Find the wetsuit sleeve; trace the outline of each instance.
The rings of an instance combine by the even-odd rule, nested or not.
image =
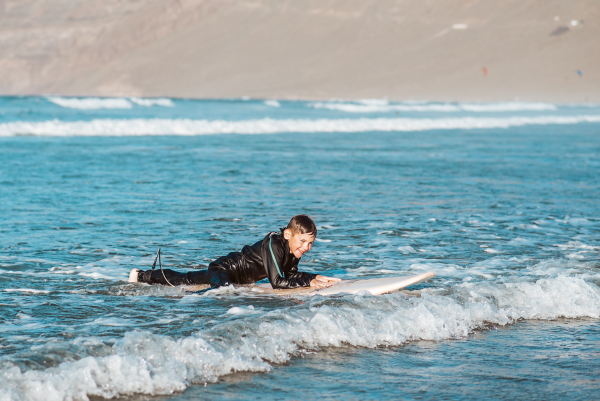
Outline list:
[[[280,241],[273,238],[267,238],[263,241],[262,254],[262,258],[269,281],[274,289],[286,289],[302,287],[309,287],[312,279],[310,274],[302,273],[297,273],[297,266],[295,266],[295,274],[293,273],[294,267],[289,271],[292,273],[285,276],[282,269],[285,258],[285,251],[281,245]]]
[[[310,286],[310,281],[316,278],[317,274],[313,274],[305,272],[299,272],[298,270],[298,266],[299,260],[295,260],[294,264],[290,270],[286,275],[286,277],[293,278],[303,278],[308,279],[308,286]]]

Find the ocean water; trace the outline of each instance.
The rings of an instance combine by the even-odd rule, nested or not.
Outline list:
[[[204,100],[120,98],[2,97],[0,107],[0,400],[79,400],[113,398],[128,400],[273,399],[323,398],[328,399],[588,399],[598,397],[600,375],[600,105],[562,105],[539,103],[464,103],[390,102],[383,100],[304,102],[242,99]],[[301,270],[350,279],[435,272],[437,277],[403,292],[375,297],[368,294],[279,298],[261,296],[250,286],[224,288],[200,295],[174,288],[126,284],[130,268],[150,268],[157,248],[162,246],[164,266],[181,270],[204,268],[217,257],[256,241],[300,212],[312,215],[320,229],[316,244],[300,263]]]

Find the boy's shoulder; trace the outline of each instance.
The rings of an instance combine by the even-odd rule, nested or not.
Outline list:
[[[268,246],[270,242],[272,246],[276,244],[278,245],[282,243],[283,237],[282,231],[272,231],[267,233],[264,237],[260,239],[250,247],[254,249],[259,249],[261,246],[266,245]]]

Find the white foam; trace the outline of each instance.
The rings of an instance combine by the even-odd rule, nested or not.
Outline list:
[[[71,97],[49,96],[45,98],[51,102],[62,107],[84,110],[111,109],[129,109],[133,108],[133,104],[146,107],[160,106],[165,107],[174,107],[175,105],[171,99],[165,98],[146,98],[132,97],[127,99],[125,98],[99,98],[93,97],[81,98]]]
[[[144,98],[132,97],[128,99],[134,103],[141,106],[148,107],[156,106],[169,107],[174,107],[175,105],[171,99],[165,98]]]
[[[412,102],[398,103],[390,103],[384,100],[378,102],[370,101],[348,102],[320,102],[310,103],[309,107],[320,109],[326,109],[353,113],[400,112],[507,112],[530,111],[553,111],[557,109],[556,105],[547,103],[521,102],[479,103],[416,103]]]
[[[242,286],[236,287],[233,285],[223,286],[211,289],[200,296],[205,297],[209,297],[229,295],[235,295],[247,293],[251,291],[251,289],[247,287]]]
[[[516,246],[532,246],[535,244],[531,241],[523,238],[518,237],[511,240],[507,243],[507,245]]]
[[[113,326],[118,327],[129,326],[134,325],[134,322],[119,318],[113,317],[109,317],[105,318],[100,318],[96,319],[92,322],[86,323],[86,325],[92,325]]]
[[[105,346],[106,355],[84,356],[74,362],[64,362],[52,368],[21,371],[18,366],[5,362],[0,370],[0,400],[60,400],[87,399],[91,396],[110,398],[138,393],[158,395],[182,391],[192,383],[215,381],[221,376],[237,371],[268,371],[272,364],[284,363],[303,350],[318,350],[324,347],[358,346],[362,347],[397,346],[413,340],[438,340],[464,337],[474,330],[492,324],[504,325],[522,319],[555,319],[559,317],[600,317],[600,288],[578,277],[558,276],[553,278],[532,281],[503,283],[491,281],[477,283],[467,282],[454,286],[452,295],[444,295],[448,289],[442,289],[439,293],[423,291],[421,298],[411,298],[398,294],[376,297],[361,295],[339,297],[334,304],[328,298],[316,297],[305,300],[304,304],[258,315],[242,315],[190,336],[176,339],[166,336],[137,331],[126,333],[124,337]],[[71,342],[75,346],[86,343],[80,340]]]
[[[44,259],[38,258],[25,258],[27,259],[23,259],[28,262],[39,263],[56,263],[56,262]]]
[[[18,289],[4,289],[5,292],[19,292],[37,294],[46,294],[51,292],[47,290],[28,289],[24,288],[20,288]]]
[[[463,111],[478,112],[507,112],[530,111],[550,111],[557,110],[556,105],[547,103],[537,103],[515,102],[505,102],[501,103],[462,103],[458,105]]]
[[[96,279],[105,279],[109,280],[113,279],[113,277],[102,274],[103,273],[95,272],[88,273],[86,272],[80,272],[79,275]]]
[[[276,100],[267,100],[263,103],[265,103],[265,105],[273,107],[277,107],[277,108],[281,107],[280,103]]]
[[[416,250],[412,247],[408,245],[406,246],[402,246],[398,247],[398,250],[402,252],[403,254],[416,253]]]
[[[86,98],[76,98],[64,97],[50,96],[46,98],[47,100],[62,107],[84,110],[107,109],[131,109],[133,106],[131,102],[123,98],[96,98],[92,97]]]
[[[254,306],[250,305],[246,307],[234,307],[230,308],[227,312],[227,314],[237,315],[241,315],[254,314],[258,312],[255,310]]]
[[[577,249],[581,250],[590,251],[600,251],[600,246],[587,245],[579,241],[570,241],[565,244],[557,244],[556,246],[563,250]]]
[[[148,135],[180,135],[187,136],[221,134],[265,134],[305,132],[310,133],[320,133],[337,132],[344,133],[382,131],[387,132],[397,132],[458,129],[479,129],[506,128],[530,125],[575,124],[584,123],[600,123],[600,115],[515,117],[497,118],[477,118],[473,117],[432,119],[398,118],[320,119],[315,120],[303,119],[285,119],[279,120],[267,118],[263,119],[238,121],[174,119],[98,119],[90,121],[67,122],[56,120],[41,122],[12,122],[0,124],[0,137],[6,137],[24,135],[51,136],[125,136]]]
[[[142,257],[126,256],[117,255],[91,262],[82,266],[62,266],[66,269],[75,269],[77,274],[83,276],[95,279],[118,280],[127,280],[129,273],[132,267],[144,268],[142,266],[151,266],[153,261],[152,256]],[[57,271],[52,273],[66,274],[60,271]]]
[[[586,218],[572,218],[568,216],[566,216],[563,222],[576,226],[586,225],[590,225],[595,224]]]

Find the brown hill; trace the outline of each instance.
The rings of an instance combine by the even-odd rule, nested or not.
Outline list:
[[[120,96],[163,96],[204,98],[248,96],[262,98],[376,98],[432,100],[467,100],[478,101],[507,100],[571,102],[600,102],[600,2],[593,0],[188,0],[102,0],[0,0],[0,94],[42,94]]]

